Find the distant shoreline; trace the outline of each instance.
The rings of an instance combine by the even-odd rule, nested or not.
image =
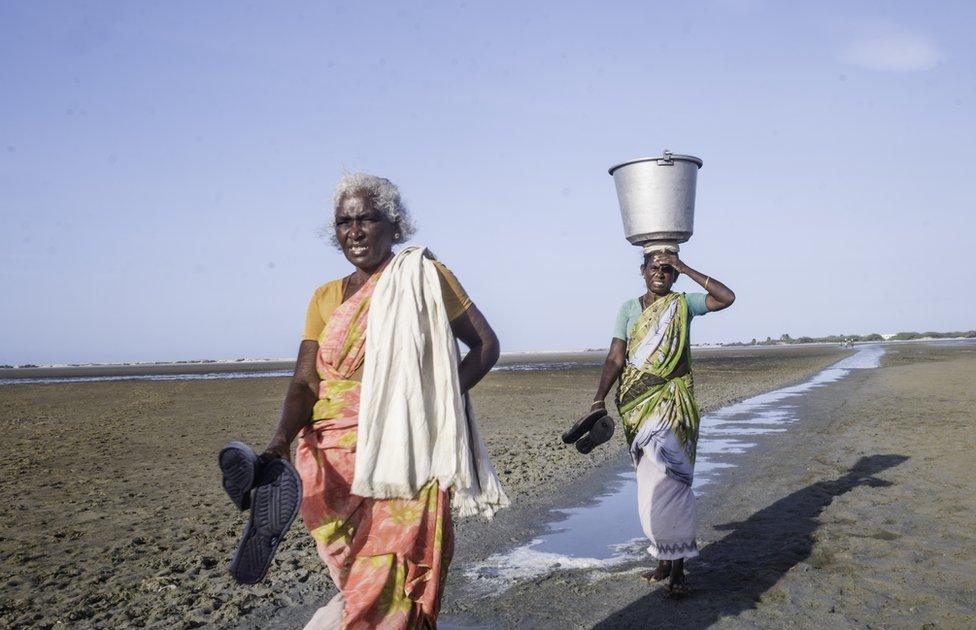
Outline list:
[[[45,366],[0,368],[0,379],[26,379],[49,378],[182,375],[292,371],[295,364],[294,359],[250,359],[246,360],[202,360],[171,362],[73,365],[49,365]],[[508,367],[521,365],[577,363],[582,365],[602,363],[608,351],[606,348],[568,351],[534,351],[502,353],[495,367]],[[723,348],[719,346],[694,347],[695,351],[707,351]]]
[[[268,371],[293,370],[294,360],[256,360],[239,362],[145,363],[49,366],[5,368],[0,369],[0,379],[26,379],[80,377],[146,376],[219,373],[264,372]]]
[[[294,369],[295,360],[271,359],[217,361],[207,360],[176,362],[113,364],[70,365],[0,368],[0,380],[79,378],[166,376],[214,374],[247,374],[251,373],[290,372]],[[576,351],[535,351],[503,353],[495,368],[510,369],[525,366],[558,365],[565,366],[585,366],[602,364],[608,349],[588,349]],[[728,353],[746,349],[763,349],[771,351],[802,347],[837,346],[832,341],[796,344],[718,345],[692,346],[694,354]],[[976,341],[968,338],[953,338],[949,339],[927,339],[879,342],[859,342],[855,344],[868,343],[900,344],[963,341]]]

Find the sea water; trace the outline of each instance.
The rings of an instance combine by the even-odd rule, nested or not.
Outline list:
[[[265,370],[263,371],[230,371],[198,373],[150,374],[119,374],[108,376],[71,376],[12,378],[0,378],[0,385],[39,384],[127,381],[151,381],[240,379],[245,378],[267,378],[288,377],[292,375],[293,370]],[[494,367],[491,372],[523,372],[561,370],[598,366],[595,362],[563,361],[561,362],[526,362]]]
[[[192,374],[156,374],[134,375],[93,376],[63,377],[19,378],[0,379],[0,385],[45,384],[87,382],[136,381],[210,380],[227,379],[258,378],[285,377],[292,375],[293,370],[271,370],[267,371],[217,372]]]

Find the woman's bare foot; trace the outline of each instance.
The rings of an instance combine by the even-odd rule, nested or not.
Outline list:
[[[665,579],[671,574],[671,562],[669,561],[661,560],[655,570],[642,573],[641,577],[650,582],[660,581]]]
[[[683,570],[683,558],[673,562],[670,574],[670,580],[667,586],[667,592],[669,596],[676,598],[681,598],[686,596],[691,592],[687,584]]]

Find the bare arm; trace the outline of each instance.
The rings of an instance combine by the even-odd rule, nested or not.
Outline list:
[[[718,311],[729,307],[735,301],[735,293],[724,284],[714,278],[705,275],[690,267],[683,262],[673,253],[662,254],[658,258],[665,259],[677,271],[686,275],[704,288],[707,293],[705,304],[709,311]]]
[[[601,406],[606,406],[604,401],[614,384],[620,376],[626,361],[626,342],[617,338],[613,338],[609,351],[604,364],[600,380],[593,404],[590,408],[595,409]]]
[[[300,345],[294,373],[288,387],[277,429],[266,450],[261,457],[265,459],[279,457],[290,459],[290,446],[301,429],[310,422],[313,407],[318,399],[319,378],[315,366],[315,361],[319,346],[316,341],[303,340]]]
[[[462,394],[467,392],[485,376],[497,362],[500,351],[498,338],[479,309],[473,303],[464,313],[451,322],[452,333],[469,348],[469,352],[462,361],[459,367],[459,375],[460,387]]]

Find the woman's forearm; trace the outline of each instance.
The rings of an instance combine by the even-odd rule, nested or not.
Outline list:
[[[318,399],[318,377],[315,367],[315,358],[319,345],[313,341],[303,341],[299,351],[294,374],[289,384],[276,430],[267,448],[269,450],[287,458],[291,444],[303,427],[309,423],[313,408]]]
[[[268,446],[268,450],[274,450],[282,453],[288,450],[295,438],[304,426],[308,424],[317,397],[304,383],[297,383],[293,381],[289,386],[276,430]]]
[[[725,284],[718,280],[695,270],[685,265],[680,271],[704,288],[708,295],[723,307],[730,306],[735,299],[734,293]]]
[[[608,358],[604,365],[597,391],[593,403],[603,402],[622,372],[623,367],[623,363],[618,363]]]
[[[468,347],[469,351],[458,367],[459,384],[461,393],[465,394],[479,382],[491,369],[497,361],[500,353],[500,346],[497,336],[477,307],[472,304],[463,314],[451,322],[452,331],[456,337]]]
[[[594,397],[593,406],[603,402],[622,372],[626,359],[626,342],[620,339],[614,338],[604,364],[600,380],[597,391]]]
[[[469,351],[458,367],[459,384],[462,394],[466,393],[478,383],[484,376],[488,374],[497,361],[500,353],[499,345],[496,339],[483,341],[469,347]]]

